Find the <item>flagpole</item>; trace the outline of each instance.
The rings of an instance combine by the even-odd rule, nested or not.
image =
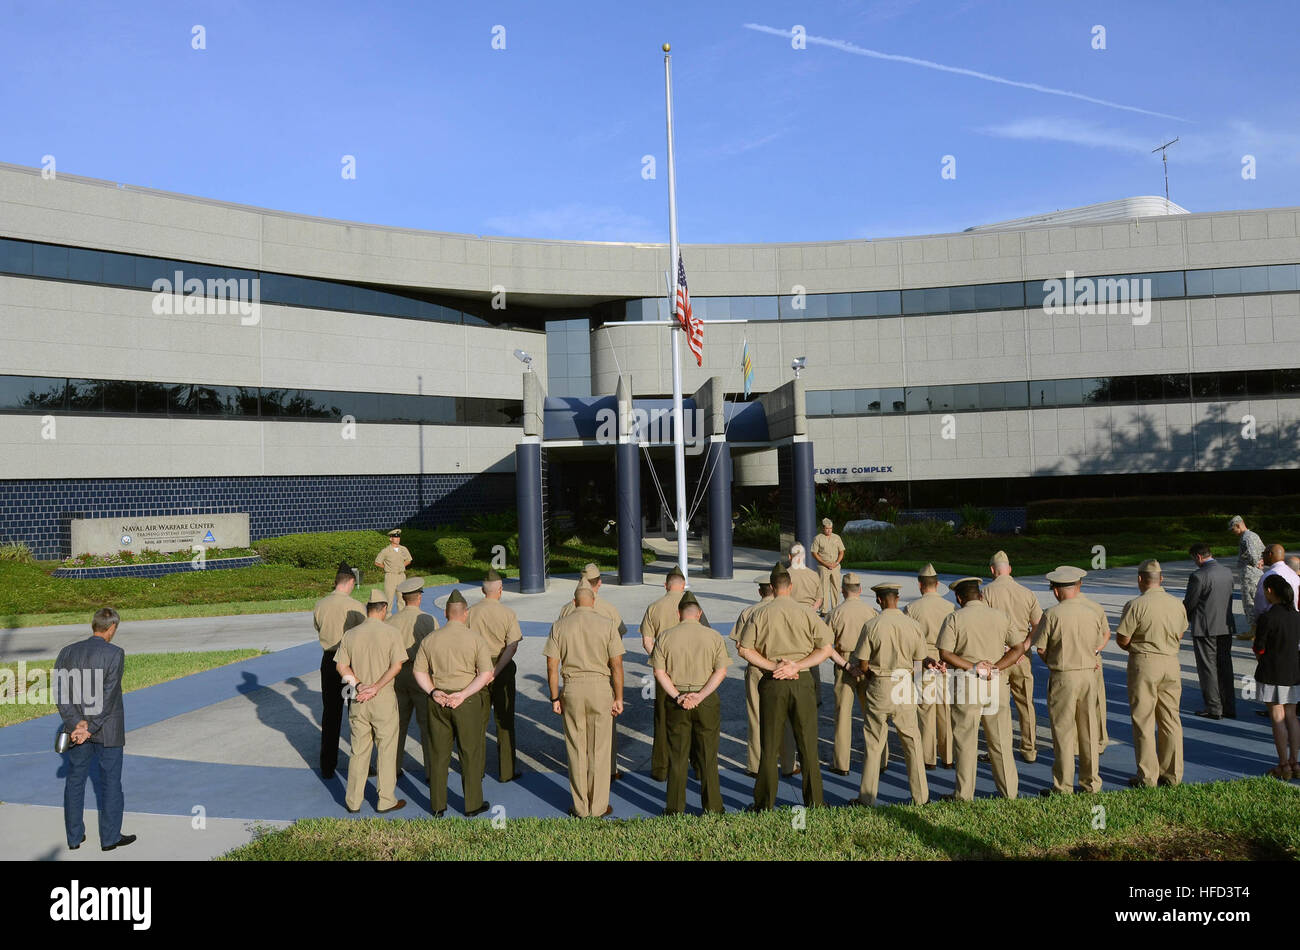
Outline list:
[[[682,384],[679,344],[679,325],[672,317],[675,308],[676,286],[679,257],[675,192],[675,166],[673,144],[673,127],[670,44],[663,44],[666,100],[670,246],[670,260],[668,285],[673,385],[673,419],[676,499],[677,503],[678,565],[683,577],[689,577],[687,559],[687,527]]]

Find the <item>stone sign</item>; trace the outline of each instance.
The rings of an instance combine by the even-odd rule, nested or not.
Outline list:
[[[198,545],[208,548],[248,548],[250,541],[248,513],[220,513],[222,514],[166,515],[116,518],[71,519],[71,553],[75,556],[83,553],[106,554],[127,550],[138,553],[145,548],[162,552],[189,551]]]

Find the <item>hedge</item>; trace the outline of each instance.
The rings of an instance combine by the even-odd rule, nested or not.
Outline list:
[[[1276,517],[1300,510],[1300,495],[1279,496],[1180,495],[1108,498],[1055,499],[1031,502],[1026,505],[1027,520],[1032,523],[1044,519],[1106,519],[1119,518],[1167,516],[1217,516],[1222,530],[1227,532],[1227,522],[1232,515],[1241,514],[1249,524],[1253,516],[1267,518],[1272,514]]]
[[[1087,536],[1109,533],[1148,533],[1155,539],[1175,533],[1189,533],[1203,536],[1206,543],[1219,544],[1231,537],[1228,531],[1229,515],[1211,514],[1191,515],[1163,515],[1138,517],[1110,517],[1040,518],[1030,521],[1027,533],[1033,536],[1057,536],[1064,537]],[[1252,529],[1258,532],[1269,543],[1268,538],[1295,537],[1300,534],[1300,515],[1243,515]]]
[[[345,531],[287,535],[258,541],[252,546],[266,562],[323,570],[333,569],[343,560],[367,573],[373,570],[375,557],[390,543],[385,534],[377,531]],[[505,535],[493,532],[459,532],[454,534],[418,529],[404,529],[402,541],[412,555],[412,564],[408,570],[453,573],[447,569],[473,566],[474,562],[490,562],[495,545],[505,545],[508,564],[518,563],[518,534]]]

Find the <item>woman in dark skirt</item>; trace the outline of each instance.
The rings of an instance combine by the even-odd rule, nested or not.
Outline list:
[[[1268,705],[1279,762],[1268,774],[1279,779],[1300,778],[1300,765],[1296,762],[1300,747],[1300,723],[1297,719],[1297,702],[1300,698],[1300,615],[1294,607],[1295,593],[1285,578],[1275,574],[1264,579],[1263,591],[1270,606],[1259,618],[1253,648],[1259,660],[1255,676],[1259,699]]]

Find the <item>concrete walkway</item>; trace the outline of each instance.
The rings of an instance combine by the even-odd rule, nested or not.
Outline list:
[[[274,653],[130,693],[125,699],[128,734],[124,781],[128,812],[123,831],[142,835],[121,857],[209,858],[251,838],[257,823],[281,823],[308,816],[343,816],[348,730],[345,720],[340,773],[328,783],[318,776],[320,653],[308,615],[302,613],[126,623],[115,641],[130,653],[247,646],[272,648]],[[506,601],[520,616],[525,638],[517,657],[517,738],[522,778],[505,786],[496,782],[495,741],[489,732],[487,798],[496,808],[485,817],[562,816],[570,804],[562,727],[547,701],[542,645],[553,617],[572,594],[574,579],[555,578],[544,595],[506,594]],[[64,762],[51,751],[58,718],[50,716],[0,729],[0,858],[118,858],[92,847],[69,853],[64,846],[60,812]],[[618,721],[620,767],[626,777],[611,788],[618,817],[659,814],[665,787],[649,778],[653,683],[635,628],[646,606],[660,594],[670,562],[660,561],[647,568],[644,585],[601,588],[628,624],[624,714]],[[1189,644],[1182,653],[1186,780],[1195,782],[1262,773],[1275,762],[1268,723],[1252,713],[1260,705],[1241,700],[1236,721],[1207,722],[1191,715],[1202,706]],[[744,774],[746,734],[742,663],[735,660],[722,687],[722,786],[726,808],[738,809],[751,801],[753,781]],[[1105,788],[1121,787],[1134,770],[1124,672],[1126,656],[1112,645],[1104,653],[1112,745],[1101,760]],[[745,553],[752,568],[728,582],[693,577],[692,584],[713,626],[726,635],[739,611],[755,598],[754,578],[775,556],[769,552]],[[1040,755],[1034,764],[1017,761],[1022,797],[1049,786],[1052,760],[1045,702],[1047,671],[1035,660],[1035,687]],[[84,627],[15,631],[3,659],[50,657],[65,643],[85,635]],[[1107,609],[1113,626],[1124,601],[1137,594],[1133,567],[1089,574],[1084,590]],[[399,795],[409,800],[401,818],[428,817],[429,801],[419,757],[418,733],[408,738]],[[857,796],[863,739],[857,729],[851,776],[841,777],[822,769],[827,803],[844,804]],[[819,744],[823,761],[829,760],[833,725],[830,666],[823,665]],[[908,799],[906,775],[899,755],[882,777],[881,798],[888,802]],[[932,797],[952,791],[953,772],[941,768],[928,773]],[[899,580],[908,600],[917,594],[912,576],[868,572],[864,583]],[[1180,596],[1191,564],[1166,564],[1169,591]],[[1253,673],[1254,661],[1245,642],[1233,644],[1237,675]],[[424,609],[440,609],[452,586],[426,590]],[[782,781],[780,804],[800,802],[798,778]],[[1047,605],[1052,599],[1042,578],[1021,578]],[[462,809],[459,778],[452,774],[449,815]],[[988,765],[979,766],[979,793],[994,791]],[[687,809],[698,809],[698,786],[690,783]],[[361,816],[374,816],[374,780]],[[206,818],[205,830],[191,829],[197,807]],[[474,601],[471,585],[456,585]]]

